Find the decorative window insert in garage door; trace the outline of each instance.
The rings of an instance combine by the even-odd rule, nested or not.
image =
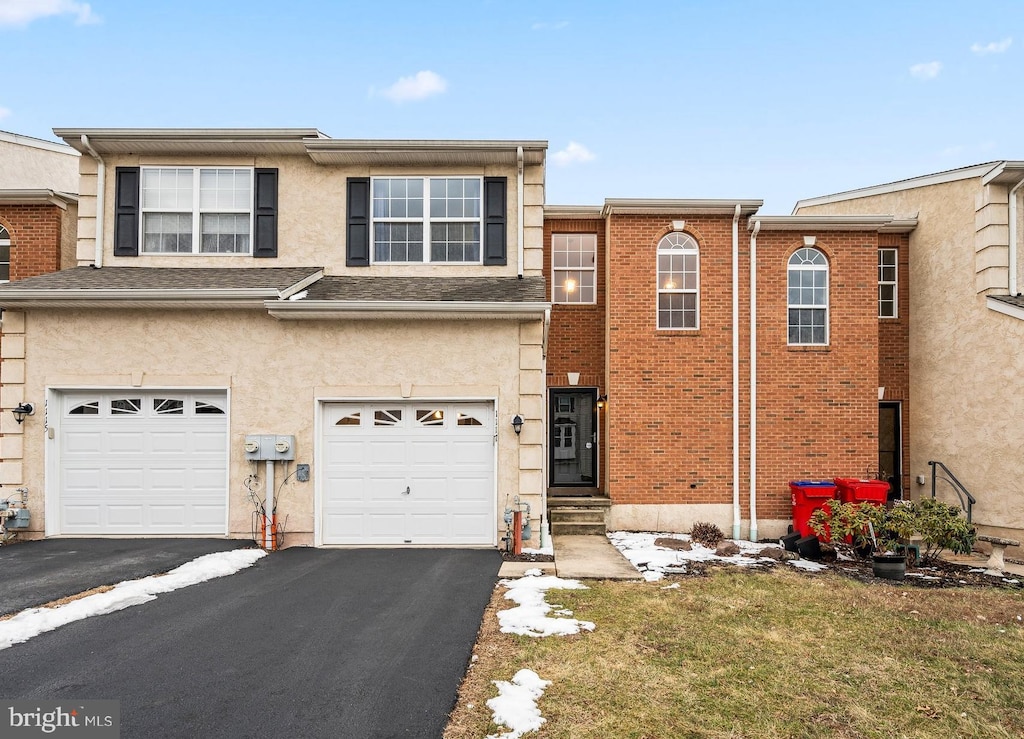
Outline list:
[[[395,401],[364,403],[324,403],[322,416],[320,538],[324,545],[434,545],[493,546],[496,540],[495,441],[494,405],[490,402]]]
[[[227,400],[225,392],[140,391],[135,390],[64,392],[57,396],[59,415],[56,421],[59,526],[57,533],[99,535],[225,535],[227,531]]]

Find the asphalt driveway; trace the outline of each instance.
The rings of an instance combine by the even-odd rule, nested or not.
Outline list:
[[[295,548],[270,555],[240,573],[158,596],[156,600],[111,614],[89,618],[0,651],[0,699],[113,699],[121,701],[122,737],[412,737],[440,737],[472,651],[482,614],[496,581],[502,558],[492,550],[320,550]]]
[[[219,539],[49,539],[19,543],[0,547],[0,616],[47,603],[94,588],[165,572],[205,554],[253,546],[251,541]]]

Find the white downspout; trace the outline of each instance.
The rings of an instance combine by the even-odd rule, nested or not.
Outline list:
[[[525,210],[524,201],[524,156],[523,149],[520,145],[517,149],[517,183],[518,223],[517,233],[518,249],[518,277],[522,280],[524,273],[524,214]]]
[[[104,210],[105,176],[105,162],[91,145],[87,135],[81,134],[81,141],[83,146],[98,163],[96,206],[95,253],[93,266],[98,269],[102,267],[103,262]]]
[[[737,202],[732,224],[732,340],[733,426],[732,430],[733,444],[733,528],[732,537],[735,541],[740,538],[741,521],[740,498],[740,477],[739,420],[740,399],[739,394],[739,277],[738,273],[739,265],[738,224],[742,206]]]
[[[758,529],[756,509],[757,464],[757,301],[757,281],[756,277],[757,261],[757,252],[756,239],[762,223],[758,219],[754,224],[750,239],[750,434],[749,476],[750,492],[750,541],[758,542]]]
[[[1016,193],[1024,184],[1024,178],[1009,191],[1009,233],[1008,256],[1009,279],[1008,284],[1010,296],[1016,296],[1018,292],[1017,265],[1018,261],[1017,236],[1017,202]]]

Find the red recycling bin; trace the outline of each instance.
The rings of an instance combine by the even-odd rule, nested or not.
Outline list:
[[[880,506],[886,503],[890,487],[889,483],[883,480],[846,478],[835,478],[834,481],[838,489],[838,497],[844,503],[856,503],[869,502]]]
[[[815,511],[821,509],[829,500],[833,500],[836,495],[836,485],[830,481],[818,481],[802,480],[789,482],[792,496],[792,513],[794,528],[803,537],[816,535],[809,525],[809,519]]]

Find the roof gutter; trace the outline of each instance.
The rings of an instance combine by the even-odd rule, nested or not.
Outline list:
[[[517,205],[518,209],[517,228],[518,276],[521,280],[524,275],[524,218],[525,208],[523,200],[524,196],[524,153],[522,145],[517,147]]]
[[[83,133],[81,137],[81,144],[91,156],[97,161],[98,165],[96,204],[95,249],[93,267],[102,269],[103,257],[103,245],[105,212],[104,207],[105,181],[105,162],[92,146],[87,135]]]
[[[357,318],[445,319],[457,318],[505,319],[544,319],[551,307],[549,303],[521,303],[454,301],[355,301],[302,299],[304,300],[266,300],[264,306],[272,316],[280,319],[315,320]]]

